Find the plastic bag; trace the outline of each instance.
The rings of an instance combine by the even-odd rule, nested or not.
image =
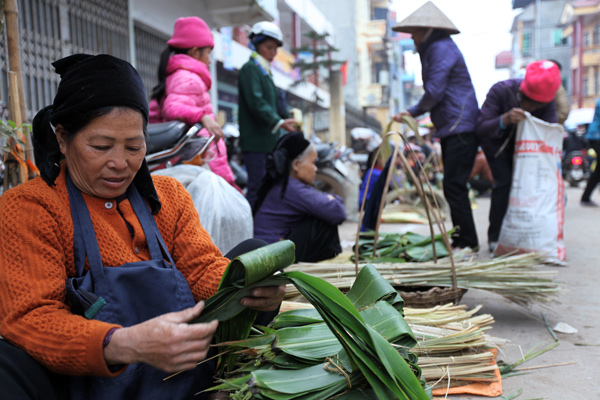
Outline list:
[[[527,113],[527,118],[518,124],[516,136],[514,169],[508,209],[504,218],[498,243],[494,255],[500,255],[515,251],[522,253],[529,252],[540,252],[545,254],[547,262],[563,264],[566,258],[566,252],[563,233],[565,196],[560,164],[562,151],[563,130],[561,125],[548,123],[534,117]]]
[[[186,189],[192,181],[201,173],[206,170],[210,170],[208,166],[199,166],[193,165],[181,164],[168,168],[157,170],[151,174],[169,176],[177,179]]]
[[[210,235],[213,242],[220,250],[224,254],[241,242],[253,237],[253,221],[251,208],[245,197],[225,180],[211,171],[205,170],[194,179],[186,188],[191,194],[195,206],[199,214],[201,223]]]
[[[245,197],[222,178],[212,172],[209,168],[190,165],[179,165],[174,167],[155,171],[153,174],[167,175],[173,177],[183,184],[191,195],[202,225],[209,234],[213,242],[220,250],[224,254],[241,242],[253,237],[253,220],[250,206]]]

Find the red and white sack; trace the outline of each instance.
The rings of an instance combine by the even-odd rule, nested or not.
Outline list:
[[[565,197],[560,164],[562,151],[563,129],[561,125],[546,122],[527,114],[527,118],[517,125],[513,176],[508,209],[504,218],[498,243],[494,255],[500,255],[516,251],[517,253],[538,252],[545,254],[547,262],[563,264],[566,258],[566,252],[563,233]]]

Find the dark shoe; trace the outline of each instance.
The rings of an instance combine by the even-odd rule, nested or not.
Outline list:
[[[493,254],[495,250],[495,249],[497,246],[497,242],[489,242],[489,248],[488,246],[489,252]]]
[[[600,205],[594,201],[590,200],[588,201],[581,201],[580,204],[581,206],[588,207],[599,207]]]

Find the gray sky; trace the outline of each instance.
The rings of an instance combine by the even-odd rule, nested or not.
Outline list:
[[[511,36],[509,32],[515,13],[512,9],[512,0],[433,0],[434,4],[448,17],[462,33],[452,36],[464,55],[475,88],[478,101],[481,106],[489,89],[495,82],[509,78],[508,70],[495,70],[495,55],[502,51],[511,50]],[[391,8],[397,12],[397,19],[399,22],[424,4],[427,0],[393,0]],[[407,55],[407,69],[413,69],[417,82],[421,81],[420,63],[417,55]]]

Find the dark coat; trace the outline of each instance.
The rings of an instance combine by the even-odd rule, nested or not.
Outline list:
[[[512,124],[501,130],[500,127],[500,116],[515,107],[520,107],[519,95],[518,92],[522,79],[508,79],[510,80],[501,81],[493,85],[487,95],[480,112],[477,124],[476,133],[480,144],[488,158],[493,157],[512,157],[513,153],[516,129],[516,125]],[[535,111],[532,115],[549,123],[556,123],[558,119],[556,105],[554,101]],[[499,153],[498,152],[504,146],[503,151]]]
[[[425,92],[417,105],[409,108],[408,112],[415,117],[419,116],[426,112],[430,112],[432,122],[436,129],[436,136],[441,138],[456,134],[474,131],[476,125],[479,109],[473,85],[463,55],[450,37],[444,31],[434,30],[431,36],[418,47],[422,68],[423,87]]]
[[[281,129],[272,132],[277,123],[282,119],[277,110],[277,99],[278,91],[271,76],[263,70],[255,61],[252,56],[249,61],[244,64],[239,73],[238,80],[239,98],[238,103],[239,107],[238,114],[240,133],[240,144],[242,151],[257,152],[271,152],[280,136]]]

